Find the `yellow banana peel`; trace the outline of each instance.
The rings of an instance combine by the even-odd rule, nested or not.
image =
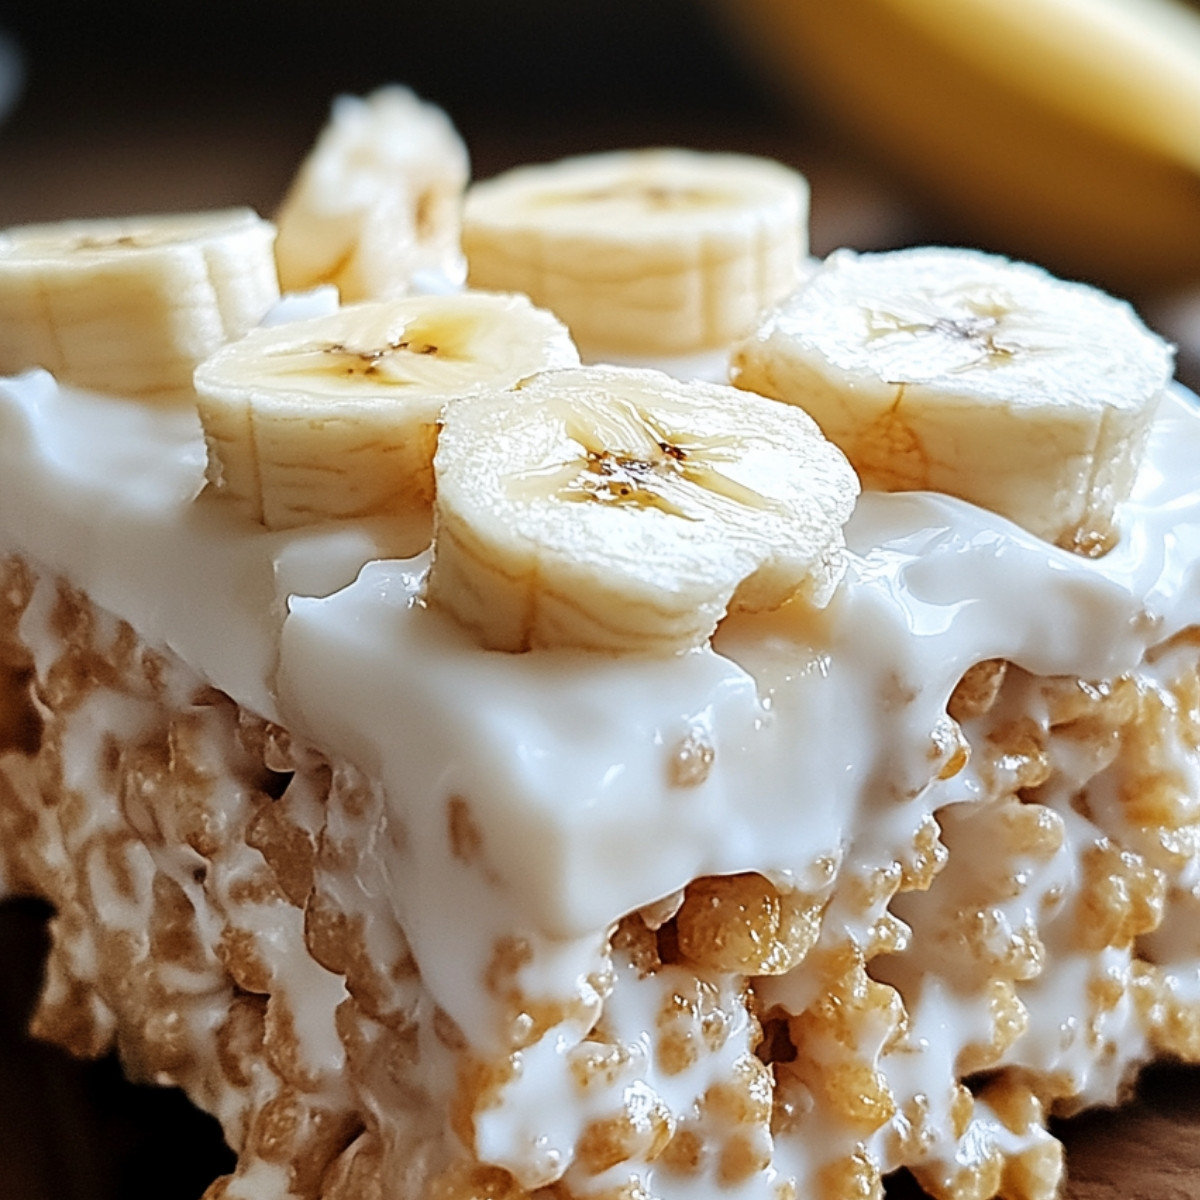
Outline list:
[[[824,109],[835,124],[941,208],[953,229],[989,248],[1041,261],[1052,268],[1135,296],[1200,281],[1200,13],[1174,0],[729,0],[727,10],[794,96]]]

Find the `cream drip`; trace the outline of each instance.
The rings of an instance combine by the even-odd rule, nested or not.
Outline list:
[[[558,936],[578,936],[703,874],[748,869],[786,871],[836,849],[872,790],[902,794],[925,783],[927,735],[959,675],[976,660],[1003,656],[1037,673],[1105,677],[1135,665],[1146,648],[1194,619],[1200,594],[1200,487],[1189,478],[1200,444],[1200,421],[1182,393],[1168,398],[1134,497],[1123,510],[1121,544],[1105,559],[1090,561],[1059,551],[1000,518],[945,496],[866,494],[847,529],[852,569],[817,638],[802,613],[731,619],[711,647],[668,660],[611,659],[559,651],[513,656],[479,651],[456,627],[418,603],[424,559],[385,559],[389,541],[416,541],[421,534],[348,521],[290,533],[266,533],[201,492],[205,457],[196,418],[58,387],[42,372],[0,384],[0,549],[37,547],[37,556],[246,705],[303,731],[383,778],[396,806],[418,822],[458,789],[474,799],[491,866],[531,927]],[[712,738],[716,762],[703,785],[681,793],[668,785],[667,752],[698,725]],[[282,646],[282,702],[272,691]],[[792,820],[797,802],[806,806],[803,825]]]
[[[982,659],[1005,658],[1037,674],[1107,678],[1140,664],[1147,649],[1196,621],[1200,608],[1200,414],[1182,391],[1166,399],[1134,497],[1121,510],[1119,547],[1097,562],[1072,556],[975,507],[940,495],[865,495],[846,532],[852,560],[843,588],[822,617],[795,610],[726,620],[712,647],[669,659],[614,659],[556,650],[516,656],[481,651],[453,624],[420,603],[425,554],[402,558],[422,543],[425,530],[350,523],[268,534],[202,492],[205,453],[195,417],[58,388],[43,372],[0,383],[0,552],[30,552],[241,703],[356,764],[385,788],[387,824],[357,885],[406,931],[431,997],[474,1037],[502,1039],[479,984],[498,937],[517,929],[534,942],[537,977],[521,981],[530,994],[571,995],[601,960],[604,930],[620,915],[674,892],[696,876],[754,870],[807,885],[824,857],[863,871],[887,859],[920,814],[981,792],[972,774],[929,786],[931,734],[962,671]],[[1064,968],[1024,993],[1050,990],[1012,1059],[1074,1072],[1088,1099],[1112,1095],[1117,1075],[1089,1082],[1066,1012],[1084,1010],[1088,965],[1054,949]],[[937,982],[913,989],[914,1037],[944,1056],[985,1029],[977,995],[959,997]],[[532,1070],[489,1138],[546,1128],[554,1096],[532,1085]],[[447,802],[463,797],[480,832],[484,871],[455,862],[447,838]],[[714,751],[706,778],[687,788],[671,778],[671,757],[690,736]],[[1112,1071],[1146,1050],[1124,999],[1101,1031],[1125,1046]],[[890,1064],[899,1092],[918,1095],[924,1079],[953,1072],[917,1054],[910,1077]],[[1164,953],[1183,966],[1197,956],[1185,935],[1174,929],[1157,935]],[[795,977],[778,984],[779,1001],[798,1013],[808,1001]],[[336,1074],[339,1055],[330,1031],[313,1028],[311,1042],[327,1047],[323,1069]],[[1047,869],[1047,889],[1069,865],[1070,845]],[[300,990],[305,971],[280,959],[279,972]],[[528,1056],[564,1053],[552,1037]],[[632,1008],[627,1040],[639,1037]]]

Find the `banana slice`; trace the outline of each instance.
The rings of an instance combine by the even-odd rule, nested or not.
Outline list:
[[[209,454],[208,479],[217,490],[239,502],[266,528],[281,529],[332,519],[408,513],[430,508],[433,491],[432,461],[440,415],[448,399],[484,392],[492,397],[539,370],[576,364],[579,358],[565,327],[552,315],[534,308],[525,297],[468,292],[456,295],[412,297],[345,307],[330,315],[257,330],[218,352],[196,370],[195,383]]]
[[[1059,281],[1039,268],[972,251],[922,248],[872,256],[840,251],[732,354],[733,383],[806,409],[855,466],[866,488],[889,491],[927,489],[953,494],[1008,517],[1043,538],[1084,554],[1102,553],[1115,542],[1114,508],[1130,494],[1156,404],[1172,378],[1173,349],[1145,328],[1127,305],[1084,285]]]
[[[86,388],[164,402],[193,399],[192,374],[197,364],[223,344],[248,332],[280,297],[273,255],[274,227],[246,208],[206,213],[76,221],[14,228],[0,234],[0,375],[41,365],[62,381]]]
[[[614,652],[674,653],[703,644],[728,608],[768,609],[799,595],[817,606],[827,603],[843,572],[843,529],[859,489],[846,459],[802,412],[722,385],[679,382],[658,371],[596,367],[545,373],[519,386],[505,405],[485,396],[448,406],[437,453],[434,556],[427,587],[428,604],[453,615],[489,649],[516,651],[555,646]]]
[[[742,156],[663,149],[579,157],[553,164],[516,169],[469,190],[464,213],[463,237],[472,285],[524,292],[565,320],[586,357],[613,355],[685,355],[722,347],[752,330],[762,310],[778,301],[795,287],[807,249],[808,186],[801,176],[776,163]]]
[[[469,173],[467,150],[446,114],[401,86],[380,89],[364,99],[346,95],[335,99],[329,122],[301,167],[277,215],[279,234],[276,250],[284,290],[300,291],[322,283],[336,284],[345,302],[403,295],[415,290],[439,290],[416,286],[424,275],[457,288],[467,273],[459,242],[460,208]]]

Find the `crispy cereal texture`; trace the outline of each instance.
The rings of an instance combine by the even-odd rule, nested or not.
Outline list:
[[[771,1199],[881,1197],[884,1175],[904,1165],[937,1200],[1051,1200],[1063,1179],[1062,1148],[1045,1127],[1049,1114],[1122,1094],[1144,1053],[1200,1061],[1200,1006],[1184,986],[1200,907],[1192,882],[1200,862],[1200,808],[1193,766],[1200,743],[1200,638],[1193,631],[1156,650],[1138,672],[1105,682],[1037,678],[1008,663],[982,663],[966,672],[933,739],[929,791],[908,804],[895,845],[810,864],[803,890],[753,872],[700,880],[621,921],[596,943],[573,991],[551,996],[536,983],[538,966],[554,947],[519,930],[495,944],[479,986],[489,1025],[463,1029],[432,999],[403,928],[374,902],[382,881],[361,848],[382,835],[398,864],[409,853],[404,822],[372,780],[245,711],[53,576],[13,557],[0,563],[0,867],[11,891],[45,897],[54,907],[52,943],[33,1032],[87,1057],[115,1047],[133,1077],[178,1085],[219,1119],[239,1165],[209,1189],[206,1200],[559,1200],[720,1194],[731,1187]],[[582,1115],[549,1155],[521,1141],[523,1065],[536,1058]],[[1077,1040],[1042,1066],[1028,1047],[1052,978],[1079,1016]],[[447,796],[444,815],[447,852],[462,870],[487,874],[487,849],[468,796]]]

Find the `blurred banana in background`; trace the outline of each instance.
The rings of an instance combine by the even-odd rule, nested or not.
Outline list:
[[[1200,12],[1175,0],[726,0],[726,13],[788,92],[825,113],[831,124],[937,206],[963,240],[1045,263],[1054,270],[1139,297],[1200,280]]]

